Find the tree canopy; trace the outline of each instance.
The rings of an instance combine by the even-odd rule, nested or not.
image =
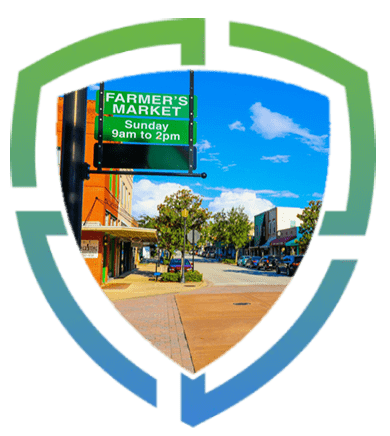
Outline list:
[[[215,214],[211,226],[211,234],[215,240],[227,245],[230,244],[234,245],[236,252],[236,262],[238,255],[238,249],[243,246],[244,246],[247,241],[251,226],[248,215],[244,211],[243,205],[238,207],[233,207],[227,212],[223,209],[222,211]]]
[[[322,201],[313,201],[312,199],[307,207],[303,210],[302,214],[298,214],[297,216],[302,222],[300,228],[300,232],[303,236],[298,240],[300,251],[304,252],[307,248],[312,238],[312,234],[313,234],[318,221],[321,205],[322,207]]]
[[[171,257],[177,249],[183,250],[184,234],[184,221],[182,215],[182,209],[188,209],[188,216],[186,222],[186,231],[187,235],[193,229],[198,231],[203,235],[205,232],[207,221],[211,218],[212,214],[208,209],[202,207],[202,197],[193,193],[189,190],[183,189],[165,198],[164,202],[157,207],[158,211],[158,215],[155,220],[158,235],[159,247],[168,250]],[[186,249],[191,249],[191,244],[187,242]]]
[[[146,214],[142,214],[137,220],[139,227],[144,228],[150,228],[155,229],[156,227],[156,218],[154,217],[150,217],[150,216]]]

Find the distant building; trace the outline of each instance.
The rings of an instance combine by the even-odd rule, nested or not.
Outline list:
[[[296,239],[299,234],[298,228],[302,223],[296,216],[302,213],[304,209],[287,207],[276,207],[254,216],[254,233],[253,242],[246,251],[248,255],[257,256],[263,256],[267,254],[280,254],[286,251],[286,244],[293,239]],[[289,250],[294,249],[291,245]]]

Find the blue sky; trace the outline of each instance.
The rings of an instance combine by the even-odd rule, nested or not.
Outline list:
[[[329,134],[329,100],[324,96],[295,86],[261,77],[221,72],[194,71],[194,87],[198,100],[198,135],[197,139],[198,159],[196,172],[207,172],[207,178],[153,177],[135,176],[132,214],[136,217],[144,213],[155,216],[157,206],[168,195],[183,187],[191,188],[194,193],[204,196],[203,205],[215,212],[235,206],[243,205],[250,218],[274,206],[305,208],[309,201],[321,199],[325,186],[328,162]],[[109,90],[171,94],[189,94],[189,72],[182,71],[141,75],[105,82],[105,89]],[[90,86],[87,97],[94,100],[97,86]]]

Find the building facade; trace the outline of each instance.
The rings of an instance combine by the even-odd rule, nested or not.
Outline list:
[[[156,230],[138,228],[138,222],[131,216],[133,181],[133,177],[129,175],[107,174],[92,174],[89,180],[84,181],[82,216],[81,252],[93,276],[99,284],[104,284],[112,277],[116,277],[134,269],[136,261],[137,248],[142,248],[143,243],[157,242]],[[93,166],[95,141],[94,130],[96,112],[94,100],[87,100],[86,138],[85,143],[85,161],[89,164],[91,169],[97,169]],[[63,98],[58,99],[57,146],[60,164],[62,141]]]
[[[253,241],[245,252],[251,256],[278,255],[284,253],[286,248],[285,244],[298,235],[297,228],[301,225],[301,221],[296,216],[302,213],[304,209],[285,207],[276,207],[254,216],[254,234]]]

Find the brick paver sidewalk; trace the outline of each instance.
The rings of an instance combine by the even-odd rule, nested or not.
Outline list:
[[[286,286],[278,285],[269,286],[263,285],[254,285],[250,286],[237,287],[227,286],[209,286],[201,288],[188,290],[187,291],[173,294],[158,295],[142,298],[123,299],[112,302],[126,320],[130,323],[148,340],[159,350],[178,364],[190,372],[194,373],[194,367],[191,356],[182,322],[176,301],[175,295],[213,294],[238,293],[243,293],[274,292],[279,293],[283,291]]]
[[[193,373],[194,369],[174,295],[169,294],[143,298],[120,300],[114,302],[115,306],[125,318],[130,323],[148,340],[163,353],[184,368]]]
[[[230,282],[218,287],[207,282],[199,283],[164,283],[153,281],[153,274],[155,270],[155,264],[140,265],[136,271],[121,278],[112,280],[102,288],[105,293],[125,319],[159,350],[179,365],[194,374],[194,362],[199,356],[193,356],[194,361],[192,359],[181,317],[178,307],[176,296],[202,294],[207,298],[207,294],[246,294],[263,292],[268,293],[281,293],[288,283],[277,283],[273,280],[269,283],[248,283],[244,286]],[[212,276],[205,274],[208,279],[213,280],[217,269],[215,265],[204,265],[205,273],[210,269]],[[214,344],[209,344],[212,350],[220,347],[214,336]],[[205,364],[197,361],[195,366],[197,370]],[[166,266],[158,266],[159,272],[166,271]],[[192,345],[193,351],[199,354],[200,350],[195,351],[196,347]],[[192,331],[192,343],[194,343],[194,331]],[[219,356],[214,355],[210,358],[214,359]],[[212,334],[208,339],[212,340]]]

